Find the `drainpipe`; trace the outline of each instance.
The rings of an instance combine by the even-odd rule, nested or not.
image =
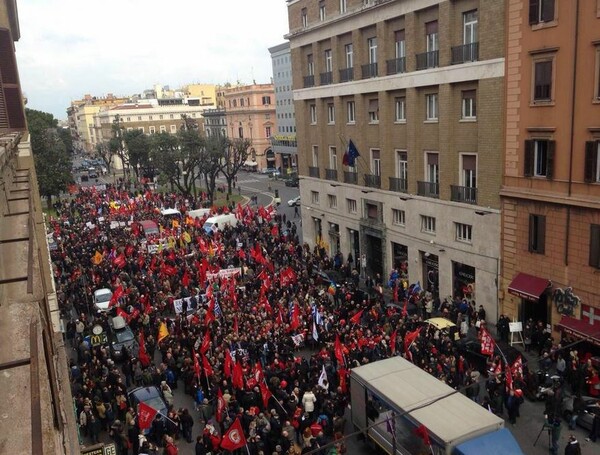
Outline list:
[[[568,196],[570,197],[572,193],[572,182],[573,160],[575,133],[574,135],[575,117],[576,91],[577,69],[578,58],[577,54],[578,44],[578,33],[579,11],[579,0],[576,0],[575,11],[574,44],[574,51],[572,83],[571,117],[570,138],[568,190]],[[570,234],[571,205],[567,205],[566,227],[565,240],[565,253],[564,260],[565,266],[569,266],[569,261],[568,257],[569,253]]]

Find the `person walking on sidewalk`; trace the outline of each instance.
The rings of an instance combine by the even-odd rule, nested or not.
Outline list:
[[[565,448],[564,455],[581,455],[581,449],[580,445],[575,436],[571,434],[569,437],[569,440]]]

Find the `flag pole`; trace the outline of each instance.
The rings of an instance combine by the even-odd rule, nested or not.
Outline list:
[[[245,447],[248,455],[251,455],[249,450],[247,442],[246,441]]]

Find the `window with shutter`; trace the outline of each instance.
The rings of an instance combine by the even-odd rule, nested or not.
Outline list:
[[[546,165],[546,178],[550,180],[553,178],[553,169],[556,141],[547,141],[547,146]]]
[[[590,240],[589,261],[589,265],[596,268],[600,268],[600,225],[591,224],[590,227]]]
[[[529,5],[529,23],[530,25],[537,24],[539,21],[539,6],[540,0],[530,0]]]
[[[524,159],[524,177],[531,177],[533,174],[534,152],[534,142],[536,141],[530,140],[525,140]]]
[[[535,77],[534,84],[534,100],[539,101],[548,101],[552,99],[552,72],[553,60],[546,60],[535,62],[534,67]]]
[[[594,183],[600,181],[599,177],[598,179],[599,173],[598,165],[599,157],[600,141],[587,141],[585,147],[584,179],[585,183]]]
[[[19,129],[24,129],[26,125],[23,102],[20,88],[13,42],[9,29],[0,29],[0,64],[1,84],[0,91],[2,91],[0,102],[0,128]]]
[[[528,248],[529,252],[540,254],[544,254],[545,250],[545,216],[541,215],[530,214],[529,219],[529,237]]]

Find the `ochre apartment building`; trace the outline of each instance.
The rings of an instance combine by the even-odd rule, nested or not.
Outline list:
[[[441,298],[451,295],[473,299],[485,306],[491,319],[497,317],[500,268],[500,200],[504,90],[504,0],[449,0],[325,1],[293,0],[288,1],[289,35],[292,63],[304,241],[312,246],[321,242],[331,255],[351,253],[357,265],[364,254],[366,273],[385,277],[395,267],[411,283],[417,282]],[[353,164],[343,158],[351,140],[360,154]]]
[[[524,0],[507,2],[506,99],[506,144],[502,201],[502,309],[517,321],[539,320],[555,329],[579,337],[589,337],[600,345],[600,0]]]

